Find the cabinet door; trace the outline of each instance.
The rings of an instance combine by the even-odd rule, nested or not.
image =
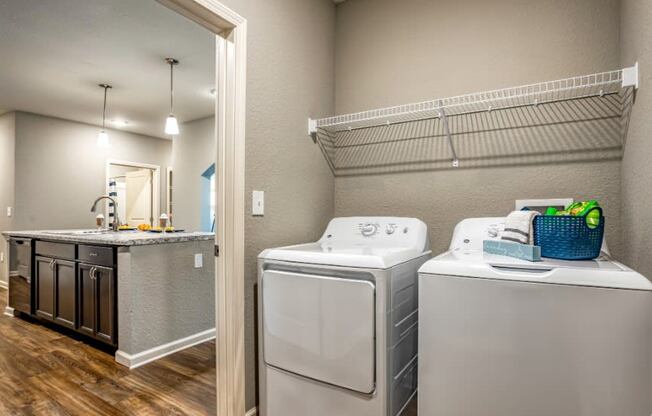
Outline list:
[[[115,297],[115,280],[114,269],[105,267],[95,266],[94,281],[96,289],[96,295],[95,299],[96,305],[96,337],[103,341],[111,344],[115,344],[115,338],[117,334],[115,322],[116,320]]]
[[[78,267],[78,293],[79,331],[109,344],[115,345],[116,329],[115,290],[115,276],[114,269],[82,263]]]
[[[76,266],[75,262],[56,259],[54,265],[54,290],[55,298],[54,321],[59,324],[71,328],[75,329],[76,317]]]
[[[78,280],[77,284],[78,296],[78,321],[79,323],[78,330],[83,333],[91,336],[95,336],[95,310],[96,306],[95,301],[95,288],[94,286],[91,272],[95,267],[91,265],[82,263],[78,265]]]
[[[35,307],[36,315],[44,319],[52,320],[54,315],[54,259],[48,257],[36,256],[35,261],[35,267],[34,280],[36,285],[34,293],[35,293]]]

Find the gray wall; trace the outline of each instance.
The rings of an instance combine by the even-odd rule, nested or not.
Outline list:
[[[97,148],[96,141],[98,128],[94,126],[22,112],[16,112],[16,143],[15,210],[14,229],[94,228],[94,214],[90,213],[90,207],[95,198],[106,192],[106,159],[154,164],[162,167],[161,184],[165,190],[165,167],[169,165],[171,141],[114,130],[109,130],[111,145],[106,149]],[[165,196],[163,192],[161,203],[164,208]]]
[[[201,190],[201,176],[211,164],[215,163],[216,155],[216,145],[214,137],[215,122],[214,117],[210,117],[182,124],[180,128],[180,135],[174,138],[172,142],[173,193],[173,219],[175,227],[191,230],[200,230]]]
[[[213,256],[213,240],[123,247],[119,247],[118,262],[118,307],[120,311],[118,318],[119,351],[132,355],[215,328],[215,278]],[[203,257],[203,268],[194,268],[194,255],[200,253]]]
[[[15,152],[15,113],[11,112],[0,116],[0,231],[12,230],[12,219],[6,216],[7,207],[14,207],[14,172],[15,166],[14,162]],[[6,275],[7,266],[6,259],[4,263],[0,263],[0,282],[6,283],[9,279]],[[0,252],[5,252],[6,246],[4,238],[0,237]]]
[[[622,204],[624,255],[624,262],[652,280],[652,257],[650,253],[652,246],[652,220],[650,216],[652,204],[652,192],[650,186],[652,182],[652,167],[649,162],[652,158],[652,143],[650,139],[652,131],[652,58],[652,7],[649,0],[623,0],[621,8],[621,66],[629,66],[638,60],[640,67],[640,86],[632,112],[622,166]]]
[[[248,20],[248,43],[246,165],[247,212],[246,229],[246,288],[245,309],[246,339],[246,404],[248,409],[255,405],[256,379],[254,288],[256,280],[256,257],[265,248],[313,240],[319,237],[333,213],[333,179],[319,151],[307,134],[307,119],[333,113],[334,6],[330,0],[225,0],[228,6]],[[251,217],[251,193],[253,189],[265,191],[265,217]]]
[[[491,1],[471,0],[449,1],[411,0],[354,0],[338,5],[336,16],[336,114],[561,78],[619,68],[619,2],[615,0]],[[428,223],[434,253],[447,249],[455,223],[466,217],[504,215],[513,208],[515,198],[573,197],[577,199],[596,198],[604,205],[608,219],[608,243],[617,256],[623,253],[620,231],[620,160],[612,157],[605,159],[573,163],[551,163],[555,159],[519,166],[508,163],[497,166],[386,175],[339,177],[335,179],[335,215],[402,215],[419,217]],[[519,137],[511,137],[509,142],[502,143],[503,151],[517,146]],[[549,138],[532,136],[540,142]]]

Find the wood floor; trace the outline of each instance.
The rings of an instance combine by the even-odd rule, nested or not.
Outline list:
[[[215,342],[208,342],[182,351],[134,370],[128,370],[114,362],[113,355],[53,330],[24,320],[0,315],[0,416],[36,415],[49,416],[62,415],[79,416],[110,415],[215,415],[216,388],[215,355]],[[416,400],[412,400],[403,416],[417,416]],[[6,290],[0,288],[0,311],[4,311],[6,304]]]
[[[0,319],[0,415],[158,415],[215,415],[216,388],[215,383],[215,343],[209,342],[193,347],[131,371],[115,363],[112,355],[43,326],[2,315]],[[0,290],[0,311],[4,311],[6,304],[6,290]]]

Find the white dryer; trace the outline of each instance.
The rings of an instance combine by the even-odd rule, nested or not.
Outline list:
[[[350,217],[333,219],[318,242],[266,250],[259,255],[258,291],[259,347],[259,411],[262,416],[399,416],[416,391],[418,314],[417,309],[417,270],[431,255],[426,225],[418,219],[387,217]]]
[[[535,263],[482,253],[482,240],[499,238],[505,218],[475,218],[457,224],[449,251],[425,263],[419,271],[419,414],[430,416],[649,416],[652,412],[652,284],[641,275],[605,255],[592,261],[566,261],[546,259]]]

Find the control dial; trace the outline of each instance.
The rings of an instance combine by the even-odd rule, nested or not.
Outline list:
[[[378,225],[373,223],[367,223],[362,225],[361,230],[361,234],[366,237],[369,237],[375,234],[378,230]]]
[[[394,224],[387,224],[386,227],[386,234],[390,235],[394,233],[396,229],[397,226]]]

